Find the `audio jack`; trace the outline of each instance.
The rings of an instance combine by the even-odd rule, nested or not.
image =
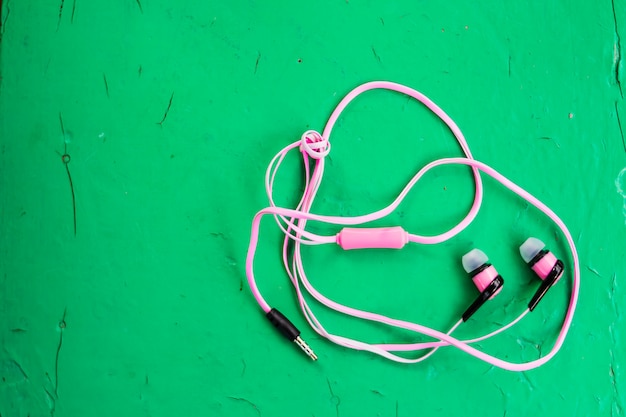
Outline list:
[[[302,351],[306,354],[313,360],[315,361],[319,358],[317,356],[304,340],[299,336],[293,341],[302,349]]]
[[[268,319],[278,330],[284,337],[298,345],[303,352],[315,362],[318,358],[317,356],[309,346],[300,336],[300,331],[280,312],[273,307],[266,315]]]

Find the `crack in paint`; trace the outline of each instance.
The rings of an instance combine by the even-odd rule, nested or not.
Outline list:
[[[624,136],[621,120],[617,101],[614,103],[615,107],[615,111],[619,130],[624,150],[626,153],[626,142]]]
[[[532,392],[533,391],[537,388],[536,387],[534,383],[529,377],[526,371],[524,371],[520,373],[521,375],[519,382],[525,383],[529,388]]]
[[[371,46],[371,50],[375,58],[379,63],[381,62],[381,58],[380,57],[376,51],[374,47],[375,46]]]
[[[616,13],[615,8],[615,0],[611,0],[613,19],[614,27],[614,31],[616,39],[614,44],[613,69],[615,81],[619,89],[621,98],[624,99],[621,83],[621,71],[620,69],[622,61],[621,48],[621,37],[618,28]]]
[[[46,393],[48,399],[50,411],[50,417],[54,417],[56,409],[56,399],[55,399],[53,394],[46,388],[44,388],[44,392]]]
[[[71,156],[68,154],[67,149],[68,138],[65,131],[64,126],[63,118],[61,113],[59,113],[59,118],[61,129],[62,134],[64,138],[64,152],[61,156],[62,163],[64,164],[68,179],[71,192],[73,212],[73,220],[74,236],[76,236],[77,232],[76,207],[76,201],[74,188],[71,173],[69,168],[69,164],[71,160]]]
[[[107,98],[110,98],[110,96],[108,82],[107,78],[105,73],[103,73],[103,83],[104,81],[105,90]]]
[[[27,381],[29,378],[26,372],[22,366],[17,360],[13,359],[7,359],[0,362],[0,371],[2,376],[1,381],[9,386],[18,384]]]
[[[8,0],[6,2],[3,9],[3,4],[2,0],[0,0],[0,42],[6,29],[6,23],[11,11],[10,6],[9,7],[10,1]],[[5,8],[6,12],[6,13],[2,19],[1,17],[2,13]]]
[[[62,0],[60,1],[58,18],[57,27],[57,31],[59,30],[60,24],[62,20],[62,17],[64,5],[64,0]]]
[[[587,265],[586,268],[595,275],[599,277],[599,278],[603,278],[602,277],[598,270],[591,266]]]
[[[519,223],[521,216],[527,214],[529,208],[529,204],[526,203],[524,208],[520,210],[518,210],[517,214],[513,223],[513,227],[517,226],[518,222]]]
[[[229,396],[228,398],[233,400],[243,402],[250,405],[251,406],[255,409],[259,416],[261,416],[261,413],[259,409],[256,404],[253,403],[247,399],[246,398]]]
[[[255,63],[254,74],[256,74],[258,69],[259,62],[261,58],[261,54],[262,53],[258,52],[258,55]]]
[[[617,193],[621,195],[623,199],[622,213],[625,219],[624,223],[626,226],[626,167],[621,170],[616,179],[615,182]]]
[[[331,396],[330,401],[335,405],[336,417],[339,417],[339,406],[341,402],[341,399],[335,394],[333,390],[330,382],[328,378],[327,379],[327,383]]]
[[[14,364],[19,371],[22,375],[24,379],[28,379],[28,375],[27,374],[23,368],[20,363],[14,360],[11,360],[12,364]]]
[[[66,327],[66,320],[67,307],[65,307],[62,317],[58,324],[59,331],[60,331],[58,344],[57,346],[55,358],[55,372],[54,391],[52,395],[47,389],[46,392],[49,396],[51,401],[50,413],[51,417],[54,417],[56,410],[56,404],[58,400],[58,390],[59,382],[58,384],[59,372],[59,362],[60,352],[62,347],[63,341],[63,334]]]
[[[170,97],[169,102],[162,119],[161,121],[157,123],[158,125],[162,126],[167,117],[169,112],[172,105],[173,97],[174,97],[174,93],[173,91]]]
[[[508,409],[508,397],[505,392],[503,388],[500,385],[494,384],[499,391],[501,395],[503,403],[503,408],[506,410],[507,407]],[[505,410],[504,413],[504,417],[506,416],[506,412]]]
[[[622,398],[620,394],[619,384],[616,372],[619,368],[619,366],[616,362],[613,349],[609,349],[610,356],[609,375],[613,390],[614,404],[617,415],[621,415],[624,407],[622,402]],[[615,297],[617,282],[616,273],[613,273],[611,283],[611,287],[609,295],[614,311],[614,320],[609,326],[609,332],[613,346],[618,346],[618,342],[614,332],[614,329],[620,317],[617,303]],[[613,416],[613,407],[610,412]]]

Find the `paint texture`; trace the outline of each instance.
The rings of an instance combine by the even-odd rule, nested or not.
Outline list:
[[[441,3],[405,1],[230,2],[119,0],[2,0],[0,22],[0,409],[1,417],[78,416],[415,416],[626,416],[626,180],[625,108],[626,2],[620,1]],[[581,303],[562,351],[544,367],[523,374],[491,368],[455,350],[443,349],[427,362],[413,366],[393,364],[367,354],[341,349],[318,338],[305,324],[279,260],[279,233],[269,219],[263,225],[256,269],[259,286],[270,303],[292,319],[321,359],[314,364],[273,331],[245,285],[244,264],[252,215],[266,205],[262,180],[269,158],[308,129],[320,130],[342,96],[360,83],[379,79],[399,82],[422,91],[449,113],[463,130],[476,158],[489,164],[545,202],[568,224],[578,246],[582,265]],[[518,314],[540,283],[519,257],[518,246],[530,235],[540,239],[569,266],[571,260],[555,227],[536,211],[486,178],[484,209],[471,226],[451,242],[427,247],[411,244],[400,250],[343,251],[337,245],[303,250],[308,275],[319,290],[342,303],[447,329],[478,294],[461,266],[460,257],[474,246],[484,251],[506,281],[503,291],[457,332],[460,337],[483,334]],[[347,108],[331,139],[333,145],[314,212],[339,215],[361,215],[388,204],[414,172],[434,158],[462,155],[451,134],[419,104],[397,94],[379,91],[365,93]],[[428,174],[394,214],[376,226],[400,226],[414,233],[435,234],[458,222],[470,206],[473,190],[469,169],[449,167]],[[524,323],[480,347],[513,361],[533,360],[553,342],[569,294],[570,270]],[[349,321],[317,307],[329,330],[382,342],[415,340],[410,334]],[[293,157],[278,177],[277,201],[286,206],[295,204],[302,172]],[[313,225],[320,233],[337,233],[336,229]]]

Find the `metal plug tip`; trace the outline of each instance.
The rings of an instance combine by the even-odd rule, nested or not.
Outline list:
[[[294,341],[308,357],[309,356],[312,360],[316,361],[318,358],[317,356],[304,340],[302,338],[298,336]]]

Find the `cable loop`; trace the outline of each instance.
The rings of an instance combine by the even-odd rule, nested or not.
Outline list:
[[[314,130],[308,130],[304,132],[301,138],[301,142],[300,151],[305,152],[312,158],[317,160],[322,159],[329,154],[331,147],[330,142],[325,138],[318,132]]]

